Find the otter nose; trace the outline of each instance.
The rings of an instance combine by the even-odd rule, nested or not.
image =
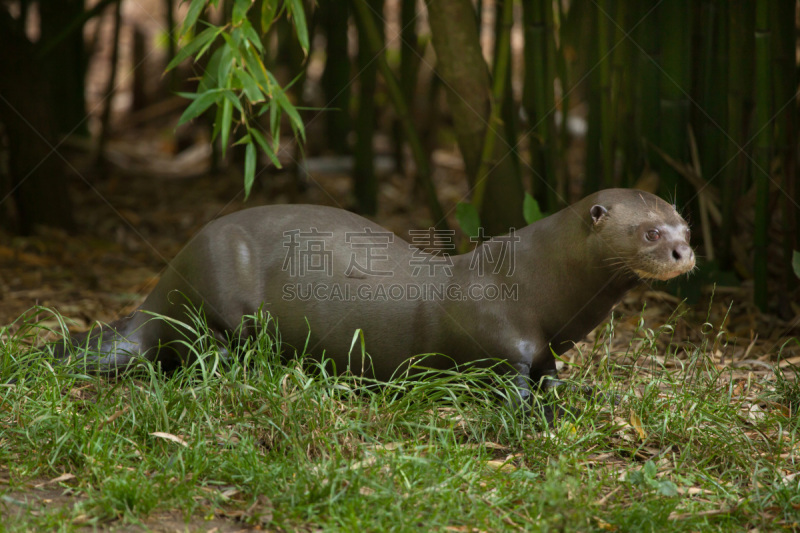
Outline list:
[[[672,258],[677,262],[685,260],[691,260],[693,255],[693,251],[689,245],[682,243],[673,248],[672,253]]]

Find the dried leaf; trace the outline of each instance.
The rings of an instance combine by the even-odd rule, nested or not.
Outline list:
[[[35,488],[40,488],[46,485],[51,484],[58,483],[70,480],[77,477],[73,474],[69,473],[65,473],[55,478],[45,482],[35,485]]]
[[[179,437],[175,435],[169,433],[161,432],[153,432],[149,435],[171,441],[181,445],[188,448],[188,443]]]
[[[640,440],[645,441],[647,438],[647,434],[642,425],[641,418],[631,409],[630,416],[630,420],[631,424],[635,430]]]

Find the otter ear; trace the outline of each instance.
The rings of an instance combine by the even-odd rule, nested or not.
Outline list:
[[[596,204],[590,210],[591,215],[592,217],[593,225],[599,224],[608,214],[608,210],[602,205]]]

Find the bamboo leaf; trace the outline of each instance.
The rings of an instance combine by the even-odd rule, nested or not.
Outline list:
[[[283,111],[286,112],[290,119],[290,122],[293,128],[304,141],[305,135],[303,122],[296,109],[282,90],[276,90],[274,96],[276,104],[280,106]]]
[[[251,0],[235,0],[232,11],[232,22],[234,26],[239,26],[243,20],[246,20],[248,10],[251,5]]]
[[[186,109],[181,116],[178,122],[178,126],[179,126],[195,118],[204,112],[221,97],[220,91],[215,89],[195,96],[194,100]]]
[[[244,114],[244,110],[239,100],[235,94],[230,90],[225,90],[221,93],[227,100],[231,102],[232,106],[236,108],[240,113]]]
[[[268,107],[270,115],[270,134],[274,137],[279,134],[280,128],[280,118],[281,114],[280,111],[280,107],[276,105],[272,105]]]
[[[234,50],[239,51],[241,47],[243,42],[246,42],[246,38],[241,27],[235,27],[230,31],[231,47]]]
[[[219,127],[221,134],[221,142],[223,154],[223,158],[225,156],[227,149],[232,120],[233,105],[230,99],[226,99],[223,100],[221,108],[222,110]]]
[[[222,30],[223,29],[211,26],[202,32],[195,37],[185,46],[179,51],[166,68],[166,71],[170,71],[205,45],[210,45]],[[198,59],[201,54],[198,54]]]
[[[280,107],[276,105],[269,106],[270,116],[270,129],[272,141],[272,149],[276,154],[279,150],[281,117],[282,115]]]
[[[228,78],[229,78],[233,62],[232,55],[232,48],[227,35],[223,34],[226,39],[226,43],[221,48],[219,63],[217,73],[217,85],[221,87],[226,86]]]
[[[247,98],[251,103],[255,103],[265,101],[265,98],[258,85],[252,77],[244,70],[242,68],[235,73],[242,85],[242,87]]]
[[[195,55],[195,60],[198,60],[204,56],[205,54],[214,43],[216,41],[216,37],[224,32],[224,26],[219,28],[215,28],[215,33],[214,38],[205,43],[199,51]]]
[[[277,168],[282,168],[281,164],[272,148],[270,147],[261,133],[255,129],[251,129],[250,133],[253,139],[255,139],[264,152],[270,159]]]
[[[308,55],[309,45],[309,38],[305,15],[302,0],[291,0],[291,14],[294,20],[294,24],[299,42],[305,54]]]
[[[480,217],[478,211],[472,203],[463,202],[459,202],[456,207],[456,219],[460,227],[465,234],[472,238],[480,237]]]
[[[216,108],[215,117],[212,130],[212,141],[216,140],[220,132],[220,128],[222,120],[222,114],[223,106],[219,105]]]
[[[263,45],[257,33],[252,26],[249,21],[250,20],[245,19],[242,24],[241,29],[248,42],[252,44],[260,53],[263,53]]]
[[[537,201],[533,196],[526,192],[523,203],[523,215],[527,224],[531,224],[543,218],[543,214]]]
[[[795,276],[799,278],[800,280],[800,253],[796,250],[793,251],[792,265]]]
[[[278,9],[278,0],[263,0],[262,4],[261,19],[261,25],[262,33],[266,34],[276,17]]]
[[[249,134],[244,136],[235,142],[234,141],[233,146],[237,146],[247,144],[252,142],[251,134],[250,136]]]
[[[255,145],[251,141],[246,145],[245,158],[244,175],[245,197],[246,199],[248,197],[253,185],[255,177],[256,155]]]
[[[191,28],[195,25],[206,4],[205,0],[192,0],[192,1],[181,29],[181,34],[185,34]]]
[[[222,48],[217,48],[212,55],[207,65],[202,79],[198,87],[198,91],[205,90],[215,89],[219,87],[217,80],[217,74],[222,53]]]
[[[267,96],[271,96],[270,89],[271,85],[267,77],[267,72],[260,58],[254,54],[252,50],[248,49],[244,54],[245,63],[247,68],[254,79],[258,84],[263,93]]]

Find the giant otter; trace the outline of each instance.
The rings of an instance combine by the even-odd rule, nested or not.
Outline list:
[[[599,191],[554,214],[509,235],[484,242],[471,253],[451,257],[424,253],[371,221],[341,209],[307,205],[280,205],[247,209],[212,221],[176,256],[150,295],[136,312],[96,331],[71,338],[73,346],[88,346],[87,364],[96,372],[124,371],[140,357],[159,362],[165,367],[180,365],[187,357],[183,330],[167,320],[153,318],[153,312],[186,323],[188,303],[204,312],[209,329],[220,338],[233,333],[245,317],[264,309],[277,319],[282,342],[319,357],[323,353],[335,362],[338,372],[347,369],[386,381],[417,354],[445,354],[426,360],[426,365],[441,368],[493,357],[505,361],[514,373],[522,398],[529,397],[531,384],[557,373],[553,353],[561,354],[603,321],[627,291],[646,279],[666,280],[694,269],[695,257],[689,243],[689,227],[673,206],[658,197],[638,190],[614,189]],[[350,347],[357,329],[363,330],[369,360],[354,362]],[[252,328],[246,325],[237,335],[252,335]]]

